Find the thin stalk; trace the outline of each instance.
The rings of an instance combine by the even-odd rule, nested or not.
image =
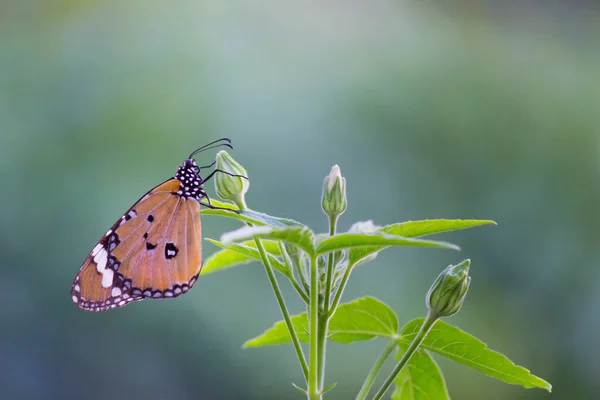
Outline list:
[[[318,381],[319,391],[323,389],[325,370],[325,363],[329,318],[329,309],[331,297],[331,293],[333,284],[332,280],[334,267],[334,253],[328,253],[328,261],[323,313],[319,315],[318,340],[318,347],[319,351],[318,356],[319,382]],[[335,235],[337,226],[338,216],[329,216],[329,235],[331,236]]]
[[[308,368],[306,360],[288,311],[272,267],[266,253],[264,246],[259,238],[254,238],[255,243],[261,257],[267,276],[269,280],[283,316],[295,350],[302,369],[305,381],[308,381]],[[243,195],[237,198],[235,202],[239,209],[243,210],[247,208],[244,197]],[[252,224],[247,225],[252,226]]]
[[[371,389],[373,384],[383,365],[396,346],[397,345],[396,340],[390,340],[390,341],[381,354],[375,362],[373,366],[365,380],[355,400],[365,400],[368,394]]]
[[[331,317],[336,311],[341,299],[344,290],[351,272],[354,266],[353,264],[348,264],[348,265],[340,282],[340,284],[330,308],[328,312],[328,317]]]
[[[309,303],[309,298],[302,288],[298,283],[294,277],[290,277],[290,280],[292,285],[296,291],[303,301],[307,304]]]
[[[397,376],[410,359],[415,351],[416,351],[432,327],[439,317],[436,313],[428,312],[427,316],[423,324],[407,350],[403,355],[401,359],[397,364],[392,372],[386,380],[373,399],[374,400],[380,400],[391,385]]]
[[[328,253],[328,264],[325,290],[324,313],[327,314],[329,310],[330,301],[332,286],[333,285],[332,281],[334,265],[334,253]],[[336,232],[338,218],[334,216],[329,218],[329,235],[334,236]]]
[[[321,394],[319,388],[319,384],[318,355],[319,351],[318,344],[318,299],[318,272],[317,257],[311,254],[310,265],[310,302],[309,306],[310,334],[310,360],[308,384],[308,398],[311,400],[321,400]]]
[[[254,240],[264,265],[265,269],[283,316],[299,361],[302,369],[305,380],[308,380],[308,368],[306,360],[288,311],[282,294],[270,263],[263,245],[259,238],[255,238]]]
[[[284,263],[291,274],[290,280],[298,294],[307,305],[309,302],[309,298],[304,289],[307,285],[303,274],[298,267],[298,273],[302,282],[301,282],[303,286],[300,285],[293,273],[292,269],[294,264],[291,260],[289,255],[283,244],[280,240],[278,243],[281,255]]]

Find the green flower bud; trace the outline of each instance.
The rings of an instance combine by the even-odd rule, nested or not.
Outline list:
[[[222,199],[232,201],[241,208],[245,208],[245,194],[249,188],[249,182],[247,178],[246,170],[238,163],[225,151],[219,151],[216,156],[216,168],[225,172],[217,172],[214,179],[216,192]]]
[[[468,259],[456,265],[450,265],[438,276],[427,293],[426,301],[429,312],[441,317],[451,316],[459,311],[463,302],[471,280],[469,274],[470,260]]]
[[[334,165],[331,170],[330,174],[324,179],[322,195],[322,209],[328,216],[336,218],[343,214],[347,207],[346,190],[346,186],[345,178],[342,177],[340,169],[338,165]]]

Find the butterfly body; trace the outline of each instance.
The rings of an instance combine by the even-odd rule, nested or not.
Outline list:
[[[71,290],[71,299],[80,308],[87,311],[103,311],[123,306],[133,301],[148,298],[174,298],[188,291],[195,283],[202,267],[200,208],[201,200],[208,197],[203,188],[205,181],[199,174],[200,169],[190,155],[178,169],[174,177],[158,185],[143,196],[109,229],[87,257],[74,280]]]

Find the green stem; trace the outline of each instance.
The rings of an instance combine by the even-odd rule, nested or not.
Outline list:
[[[355,400],[365,400],[373,384],[383,365],[389,356],[395,348],[397,344],[396,340],[391,340],[385,348],[384,350],[375,362],[373,366],[365,380]]]
[[[255,242],[265,268],[268,277],[285,321],[287,327],[304,375],[306,381],[308,378],[308,369],[305,357],[292,322],[283,297],[269,260],[263,245],[259,238],[254,238]]]
[[[428,312],[424,322],[419,331],[411,343],[409,347],[382,386],[373,399],[374,400],[380,400],[393,382],[402,369],[407,363],[423,341],[427,334],[439,317],[436,313]]]
[[[268,278],[270,282],[283,316],[299,361],[300,362],[305,381],[308,381],[308,368],[306,360],[288,311],[272,267],[266,253],[264,246],[259,238],[254,238],[255,243],[261,257]],[[238,196],[240,197],[234,201],[240,210],[243,210],[247,208],[245,201],[244,196]]]
[[[325,370],[325,362],[327,339],[329,320],[329,315],[328,315],[331,297],[333,272],[334,268],[334,253],[329,253],[325,291],[323,315],[319,315],[318,340],[318,347],[319,351],[318,356],[319,382],[318,381],[319,390],[323,389]],[[329,235],[331,236],[335,235],[337,226],[338,216],[329,216]]]
[[[307,294],[303,287],[307,287],[304,277],[300,270],[298,268],[298,272],[302,281],[303,286],[300,285],[293,273],[293,264],[283,242],[279,241],[278,243],[280,251],[283,261],[290,272],[290,280],[293,286],[299,295],[306,304],[310,302]]]
[[[332,286],[332,280],[334,265],[334,253],[328,253],[328,265],[326,283],[325,290],[324,313],[327,314],[329,310],[330,301]],[[336,232],[337,222],[338,218],[334,216],[335,217],[329,217],[329,235],[334,236]]]
[[[349,263],[346,269],[342,278],[334,299],[328,311],[328,317],[330,318],[335,312],[340,302],[341,298],[349,277],[354,265]]]
[[[309,302],[309,298],[302,288],[294,278],[295,277],[290,277],[290,280],[292,285],[296,291],[297,293],[306,304],[310,303]]]
[[[311,400],[319,400],[321,397],[318,381],[319,382],[318,355],[319,351],[318,344],[318,291],[318,270],[317,257],[311,254],[310,265],[310,302],[309,307],[310,333],[310,360],[308,384],[308,398]]]

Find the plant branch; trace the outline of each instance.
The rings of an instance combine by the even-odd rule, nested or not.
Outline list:
[[[289,277],[292,284],[298,294],[307,305],[309,302],[309,298],[304,288],[308,287],[303,274],[298,267],[298,273],[302,282],[302,287],[294,275],[293,270],[293,264],[287,251],[284,246],[283,242],[279,241],[278,243],[280,251],[283,261],[290,272],[290,276]]]
[[[258,251],[262,260],[268,278],[270,282],[286,324],[288,331],[301,366],[305,381],[308,381],[308,366],[296,332],[279,286],[272,267],[269,260],[264,247],[260,239],[255,237],[254,240]],[[243,210],[247,208],[244,197],[239,195],[235,202],[239,209]],[[253,224],[247,223],[248,227]]]
[[[419,331],[402,357],[377,393],[373,398],[373,400],[380,400],[393,382],[402,369],[407,363],[423,341],[427,334],[439,317],[436,313],[428,312],[427,316]]]
[[[295,277],[290,277],[290,280],[292,285],[296,291],[297,293],[306,304],[310,303],[309,302],[309,298],[302,288],[294,278]]]
[[[336,311],[341,299],[344,290],[351,272],[354,266],[353,264],[348,263],[348,265],[341,280],[340,284],[338,288],[334,299],[328,312],[328,318],[330,318]]]
[[[321,396],[319,388],[319,380],[318,357],[319,350],[318,345],[318,290],[318,269],[317,256],[311,254],[310,263],[310,302],[309,307],[310,337],[310,360],[308,386],[308,398],[311,400],[319,400]]]
[[[364,400],[367,396],[372,387],[373,384],[383,365],[396,346],[397,345],[396,340],[390,340],[390,341],[385,348],[381,354],[375,362],[372,368],[366,378],[355,400]]]
[[[331,297],[333,273],[334,267],[334,253],[328,253],[328,261],[324,300],[323,313],[319,316],[318,339],[319,359],[318,357],[319,380],[318,384],[321,391],[323,388],[325,372],[325,363],[329,318],[329,309]],[[331,236],[335,235],[336,231],[338,218],[335,216],[329,216],[329,235]]]
[[[333,283],[332,281],[334,265],[334,253],[328,253],[328,264],[326,282],[325,291],[324,312],[326,315],[329,311],[331,292]],[[336,232],[337,224],[337,217],[329,217],[329,235],[334,236]]]
[[[268,278],[270,282],[286,324],[294,347],[302,369],[305,380],[308,380],[308,369],[305,357],[296,332],[293,325],[282,294],[263,245],[259,238],[254,238],[255,242],[265,268]]]

